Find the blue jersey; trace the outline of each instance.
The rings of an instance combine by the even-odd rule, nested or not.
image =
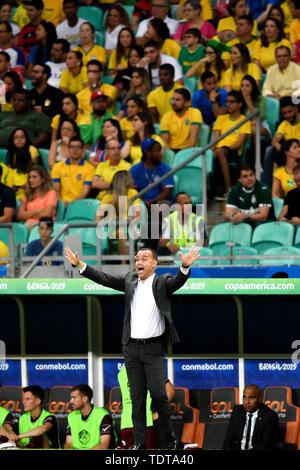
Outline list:
[[[35,256],[39,255],[44,248],[42,244],[40,239],[36,239],[29,243],[26,250],[26,256]],[[57,240],[54,244],[49,250],[46,254],[45,256],[62,256],[63,254],[63,244],[61,241]],[[37,264],[40,265],[47,265],[45,266],[53,265],[51,266],[63,264],[63,261],[46,261],[48,262],[42,260]]]

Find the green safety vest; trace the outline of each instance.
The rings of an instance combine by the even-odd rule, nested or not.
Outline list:
[[[203,217],[198,217],[193,213],[191,213],[186,225],[182,226],[178,219],[178,212],[174,211],[169,216],[164,219],[164,232],[167,231],[165,238],[169,238],[171,242],[183,248],[190,245],[194,244],[196,240],[195,234],[196,234],[197,227],[201,219],[203,221]]]
[[[33,429],[43,425],[43,421],[49,416],[53,416],[52,414],[44,409],[42,409],[42,411],[39,417],[35,422],[31,422],[31,416],[30,412],[27,412],[21,415],[19,419],[19,434],[22,434],[32,430]],[[31,439],[30,437],[26,437],[21,439],[21,443],[24,448],[28,443],[29,443]],[[52,447],[52,443],[49,439],[50,447]]]
[[[93,409],[87,419],[88,420],[82,420],[82,416],[80,410],[75,410],[71,412],[68,416],[68,422],[70,427],[73,445],[73,449],[90,449],[100,444],[101,444],[101,437],[99,428],[104,416],[109,415],[109,413],[106,409],[98,407],[94,405]],[[117,443],[117,437],[113,419],[112,421],[113,429],[115,437]]]
[[[2,426],[3,425],[5,420],[7,416],[10,412],[10,411],[5,408],[1,406],[0,407],[0,426]]]
[[[121,423],[120,428],[122,429],[133,428],[132,415],[132,404],[127,374],[126,368],[124,365],[118,374],[118,379],[120,386],[122,397],[122,406]],[[151,405],[152,399],[148,390],[147,397],[146,406],[146,410],[147,428],[153,425],[152,413],[151,409]]]

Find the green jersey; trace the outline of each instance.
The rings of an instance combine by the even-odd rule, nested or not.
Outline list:
[[[251,215],[259,213],[259,207],[266,206],[271,208],[268,215],[268,221],[275,220],[274,210],[272,200],[272,195],[270,190],[267,185],[257,180],[256,181],[254,187],[250,190],[244,188],[240,182],[233,186],[229,192],[226,207],[232,207],[233,209],[237,209],[241,212],[245,214]]]
[[[190,51],[188,47],[182,47],[178,58],[178,61],[182,67],[183,73],[185,75],[189,69],[202,59],[205,55],[205,47],[200,45],[199,46],[194,52]]]

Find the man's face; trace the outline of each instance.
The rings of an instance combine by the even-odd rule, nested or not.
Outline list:
[[[286,120],[290,123],[295,123],[297,119],[297,106],[291,105],[289,105],[282,108],[281,107],[281,112],[284,120]]]
[[[12,33],[7,31],[6,25],[4,24],[0,24],[0,45],[2,44],[6,44],[10,42],[11,42],[12,37]]]
[[[51,51],[51,60],[55,63],[60,63],[65,62],[66,56],[66,55],[63,51],[63,45],[58,43],[59,44],[54,43],[52,46]]]
[[[86,400],[84,400],[84,398],[77,389],[76,391],[72,391],[70,395],[70,403],[72,406],[73,410],[80,410],[84,407]]]
[[[39,231],[41,242],[46,241],[50,239],[53,232],[53,228],[47,226],[46,222],[40,222],[38,231]]]
[[[160,51],[153,47],[147,47],[144,49],[144,53],[145,57],[149,58],[150,64],[153,65],[157,62],[160,55]]]
[[[276,56],[276,61],[280,69],[284,69],[289,65],[290,59],[290,55],[287,49],[285,48],[280,48],[276,51],[275,58]]]
[[[99,70],[99,66],[98,68],[97,65],[89,65],[87,68],[87,76],[89,84],[92,85],[96,83],[101,80],[102,75],[102,71]]]
[[[31,77],[32,83],[34,86],[39,85],[43,82],[43,76],[44,72],[43,67],[39,66],[40,65],[35,65],[32,70]]]
[[[251,413],[255,412],[258,408],[261,402],[261,397],[257,388],[255,387],[249,386],[244,389],[243,396],[243,405],[246,412],[250,412]]]
[[[229,95],[226,100],[226,102],[227,108],[229,113],[233,113],[239,111],[242,105],[242,104],[238,102],[234,96]]]
[[[0,9],[0,19],[1,21],[5,21],[10,22],[11,12],[12,14],[12,8],[9,4],[5,5],[1,8]]]
[[[154,144],[153,144],[149,150],[150,154],[151,161],[157,164],[161,163],[162,159],[162,146],[157,142]]]
[[[14,111],[17,113],[21,113],[26,112],[29,108],[29,101],[25,95],[18,93],[14,93],[12,99]]]
[[[172,86],[174,82],[174,77],[172,73],[170,71],[162,69],[163,70],[159,70],[159,77],[160,83],[163,88],[167,88],[172,87]]]
[[[73,141],[69,143],[69,154],[70,158],[74,161],[79,162],[83,156],[83,150],[84,150],[81,142],[79,141]]]
[[[10,63],[6,60],[5,56],[1,55],[0,56],[0,73],[7,72],[9,68]]]
[[[178,93],[174,93],[172,101],[172,107],[175,112],[179,112],[181,111],[185,108],[186,104],[184,97],[180,94]]]
[[[36,397],[30,392],[24,392],[23,394],[23,398],[22,403],[23,401],[24,411],[26,412],[34,410],[35,408],[41,404],[41,400],[37,397]]]
[[[242,170],[240,174],[239,180],[244,188],[248,190],[252,189],[254,187],[256,179],[255,173],[251,170]]]
[[[186,33],[183,38],[184,45],[188,47],[198,43],[198,38],[189,33]]]
[[[108,159],[115,161],[117,161],[121,159],[121,155],[120,146],[119,142],[115,140],[112,140],[107,144],[106,151]]]
[[[203,83],[203,87],[206,92],[209,93],[217,88],[217,79],[214,77],[210,77],[212,78],[207,78]]]
[[[65,3],[63,7],[63,10],[65,14],[66,18],[71,20],[75,18],[77,14],[78,8],[76,4],[72,2],[68,3]]]
[[[106,110],[107,99],[103,97],[98,97],[92,101],[92,108],[95,114],[99,116],[103,116],[105,114]]]
[[[25,5],[26,12],[28,17],[30,21],[32,21],[38,18],[41,14],[42,10],[39,10],[33,6]]]
[[[182,215],[183,214],[190,214],[192,211],[192,202],[190,196],[187,194],[180,194],[176,199],[176,204],[178,204],[180,206]]]
[[[155,269],[157,265],[157,260],[155,260],[151,251],[149,250],[141,250],[137,253],[135,263],[135,268],[138,276],[141,281],[145,280],[151,276],[155,271]]]
[[[153,0],[152,3],[152,14],[154,18],[158,18],[164,20],[167,15],[168,11],[168,7],[166,2],[164,1],[166,0]]]
[[[248,34],[250,34],[252,31],[252,27],[248,22],[247,20],[243,19],[238,19],[237,22],[237,30],[236,28],[237,34],[238,36],[242,36]]]

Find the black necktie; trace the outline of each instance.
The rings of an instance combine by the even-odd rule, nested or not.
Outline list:
[[[248,450],[249,446],[251,431],[251,426],[252,416],[253,416],[250,412],[248,415],[248,423],[246,436],[245,449],[246,450]]]

